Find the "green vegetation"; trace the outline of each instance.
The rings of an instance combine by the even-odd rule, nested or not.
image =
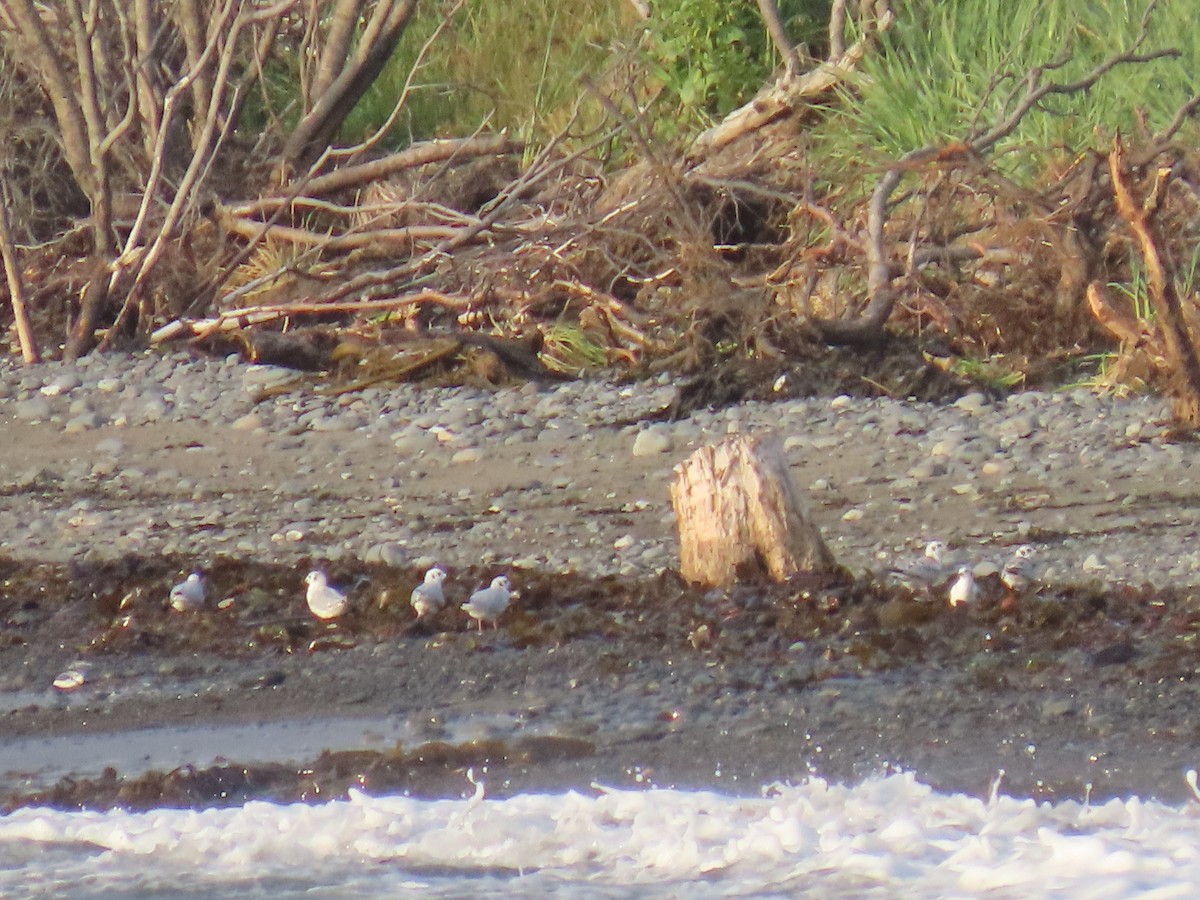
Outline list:
[[[668,138],[695,133],[753,96],[780,63],[754,4],[701,0],[661,0],[652,4],[652,18],[638,22],[627,0],[580,0],[555,4],[526,0],[505,4],[466,0],[448,32],[441,36],[410,87],[411,95],[389,138],[394,147],[430,137],[469,134],[484,125],[493,130],[505,128],[527,140],[546,140],[566,125],[582,93],[581,73],[614,95],[618,101],[656,99],[653,132]],[[424,42],[432,35],[447,10],[425,5],[395,57],[348,119],[343,133],[349,139],[365,137],[385,122],[409,78]],[[779,7],[792,39],[815,56],[824,55],[830,0],[783,0]],[[581,133],[601,120],[601,105],[593,99],[574,132]]]
[[[666,0],[654,4],[645,57],[651,75],[663,89],[665,102],[674,108],[664,108],[665,118],[658,121],[659,131],[670,135],[699,130],[751,98],[780,63],[755,4],[749,3],[730,3],[719,0]],[[784,0],[778,5],[790,37],[798,46],[807,47],[809,55],[820,57],[825,53],[825,30],[831,4],[828,0]]]
[[[606,363],[705,366],[755,359],[784,360],[809,343],[872,346],[889,330],[920,338],[935,335],[959,361],[951,372],[1001,387],[1019,384],[1037,362],[1094,353],[1130,336],[1130,316],[1157,330],[1138,258],[1162,259],[1195,320],[1200,256],[1196,111],[1186,103],[1200,92],[1200,42],[1189,3],[1134,0],[917,0],[850,4],[838,46],[853,48],[838,67],[816,67],[830,54],[830,0],[777,0],[785,31],[798,50],[800,78],[774,81],[783,61],[756,3],[686,0],[570,0],[559,3],[461,0],[419,4],[412,22],[366,27],[387,6],[378,0],[278,9],[261,45],[231,22],[209,22],[210,70],[186,75],[184,9],[169,0],[150,0],[176,37],[132,53],[119,0],[95,0],[96,39],[65,57],[66,82],[41,54],[54,35],[86,27],[79,5],[41,5],[44,14],[1,27],[0,168],[11,184],[13,227],[37,329],[56,345],[65,318],[74,322],[64,356],[162,333],[163,320],[245,302],[304,296],[311,307],[338,300],[342,313],[410,317],[420,325],[540,330],[549,362],[571,372]],[[148,66],[164,76],[146,85],[159,99],[129,106],[127,89]],[[347,167],[345,148],[386,129],[383,138]],[[387,160],[388,153],[433,138],[465,138]],[[753,114],[721,120],[768,86]],[[1118,205],[1109,162],[1132,202]],[[188,95],[165,128],[167,98]],[[109,59],[120,77],[90,78]],[[179,147],[146,140],[155,134],[178,135]],[[232,81],[217,73],[216,61],[231,60]],[[567,316],[549,286],[573,299]],[[1061,86],[1029,103],[1036,86]],[[1107,158],[1119,133],[1126,151]],[[1144,367],[1151,384],[1161,353]],[[1169,149],[1154,140],[1173,128]]]
[[[546,141],[567,124],[581,92],[580,75],[585,73],[598,83],[618,75],[630,41],[636,41],[640,30],[624,0],[576,0],[559,4],[527,0],[500,4],[483,0],[466,0],[455,16],[454,24],[439,37],[412,83],[410,97],[390,136],[393,147],[428,138],[469,135],[484,126],[493,131],[507,129],[516,136],[535,141]],[[345,123],[344,136],[350,140],[367,136],[384,123],[404,89],[421,50],[447,12],[441,5],[423,5],[397,53]],[[575,130],[577,134],[600,121],[600,104],[593,102]]]
[[[880,158],[894,158],[921,147],[952,142],[1001,122],[1013,109],[1025,75],[1037,66],[1047,67],[1045,79],[1060,83],[1076,82],[1112,53],[1134,45],[1146,5],[1138,0],[1096,0],[1083,4],[1061,0],[920,0],[903,11],[895,26],[886,34],[883,52],[868,55],[844,94],[845,104],[833,113],[835,126],[824,131],[827,151],[840,157],[865,151]],[[1154,11],[1141,53],[1176,48],[1181,56],[1120,66],[1086,92],[1047,97],[1033,114],[1027,116],[1003,146],[1012,151],[999,161],[1010,172],[1034,177],[1088,147],[1106,146],[1114,131],[1139,134],[1143,119],[1151,131],[1165,129],[1180,106],[1200,88],[1200,35],[1194,26],[1195,7],[1182,3],[1161,3]]]

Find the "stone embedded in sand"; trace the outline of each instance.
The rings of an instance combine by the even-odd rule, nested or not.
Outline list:
[[[669,451],[672,446],[671,436],[664,427],[652,427],[640,431],[633,442],[632,454],[636,457],[655,455]]]

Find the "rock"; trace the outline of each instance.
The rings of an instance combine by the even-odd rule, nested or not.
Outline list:
[[[256,412],[251,412],[237,418],[231,423],[229,427],[234,430],[258,430],[263,428],[264,426],[261,416]]]
[[[94,429],[103,425],[106,421],[104,417],[97,413],[93,412],[84,412],[68,420],[64,427],[64,432],[71,434]]]
[[[16,404],[14,411],[17,418],[30,422],[45,421],[51,417],[53,408],[49,400],[42,397],[33,397]]]
[[[260,365],[250,365],[242,373],[242,383],[244,391],[254,394],[278,388],[298,381],[300,376],[293,370],[278,366]]]
[[[80,377],[73,371],[69,371],[59,374],[39,390],[46,397],[66,395],[82,384]]]
[[[664,453],[672,449],[672,441],[670,433],[663,426],[652,426],[639,432],[635,438],[632,450],[633,456],[638,457],[649,456]]]
[[[961,410],[972,415],[978,415],[988,409],[990,404],[982,393],[978,392],[973,392],[967,394],[960,398],[953,404],[954,408]]]
[[[120,455],[125,449],[124,444],[119,438],[107,438],[98,442],[95,448],[95,453],[115,457]]]

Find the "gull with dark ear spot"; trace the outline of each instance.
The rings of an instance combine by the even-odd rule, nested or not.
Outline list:
[[[513,594],[509,580],[505,575],[495,577],[489,587],[475,591],[462,607],[472,618],[476,619],[480,633],[484,621],[491,622],[495,630],[498,626],[497,621],[508,607]]]
[[[306,600],[308,607],[314,616],[323,621],[335,620],[344,613],[348,605],[347,597],[343,592],[328,584],[327,574],[320,570],[313,570],[306,577]]]
[[[446,572],[438,567],[433,567],[426,572],[422,583],[416,586],[412,592],[410,601],[418,619],[423,619],[440,611],[445,607],[446,601],[443,588],[443,583],[446,577]]]
[[[1029,545],[1021,545],[1014,552],[1002,569],[1000,577],[1002,582],[1012,593],[1017,594],[1024,592],[1036,581],[1036,565],[1034,561],[1035,549]]]

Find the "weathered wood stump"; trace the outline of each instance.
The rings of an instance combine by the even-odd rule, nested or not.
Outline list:
[[[837,564],[809,515],[800,493],[791,478],[781,444],[771,437],[755,436],[732,439],[699,449],[675,469],[677,476],[670,489],[679,534],[681,573],[686,580],[710,586],[728,585],[738,578],[764,574],[778,582],[800,573],[821,573],[833,571]]]

